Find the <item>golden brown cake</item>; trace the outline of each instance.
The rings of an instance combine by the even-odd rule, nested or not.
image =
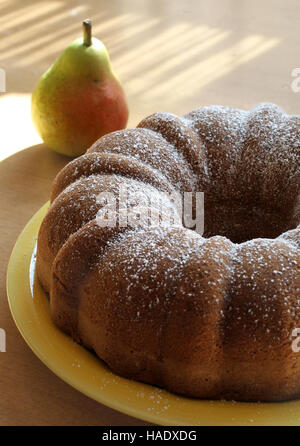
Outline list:
[[[37,257],[37,273],[42,286],[50,296],[51,315],[56,325],[86,347],[93,350],[115,372],[123,376],[160,386],[177,393],[193,397],[250,401],[274,401],[300,397],[300,353],[292,350],[293,330],[300,327],[300,116],[287,116],[279,107],[272,104],[261,104],[249,111],[217,106],[203,107],[180,118],[168,113],[157,113],[145,119],[134,129],[114,132],[101,138],[82,156],[72,161],[57,176],[52,186],[51,205],[39,231]],[[135,196],[140,193],[147,198],[143,208],[151,218],[126,226],[121,223],[121,200],[115,227],[100,226],[97,217],[106,204],[99,200],[99,194],[105,191],[117,196],[120,186],[128,191],[131,213],[137,220]],[[170,198],[173,191],[187,192],[204,191],[205,209],[205,230],[203,235],[184,226]],[[173,218],[169,225],[162,216],[171,210]]]

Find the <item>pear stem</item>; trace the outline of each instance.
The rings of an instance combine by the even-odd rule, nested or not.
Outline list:
[[[91,46],[92,42],[92,24],[91,20],[87,19],[83,21],[83,41],[84,45],[88,47]]]

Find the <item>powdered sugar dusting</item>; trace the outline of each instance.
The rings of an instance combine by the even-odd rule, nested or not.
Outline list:
[[[47,240],[54,256],[60,257],[59,262],[54,262],[53,275],[62,264],[69,264],[80,280],[78,295],[71,297],[87,304],[83,312],[88,315],[96,334],[101,332],[108,344],[103,351],[96,335],[87,343],[117,371],[128,369],[125,374],[193,396],[253,398],[268,397],[269,393],[260,393],[261,382],[266,387],[282,384],[278,397],[292,395],[288,378],[300,370],[299,362],[290,347],[292,329],[300,323],[300,117],[286,115],[280,108],[271,104],[261,104],[248,112],[221,106],[203,107],[181,118],[167,113],[157,113],[143,120],[137,129],[120,131],[104,136],[91,147],[86,155],[69,164],[56,180],[54,200],[45,220],[48,224]],[[184,227],[177,215],[172,226],[162,223],[112,231],[96,243],[101,234],[96,227],[96,215],[100,208],[97,196],[102,191],[118,192],[120,185],[127,185],[129,193],[144,192],[149,199],[145,207],[160,210],[164,190],[200,191],[205,193],[205,220],[207,239]],[[272,360],[273,383],[266,383],[262,366]],[[73,288],[61,267],[58,276],[65,290]],[[95,240],[91,259],[85,249],[90,240]],[[83,268],[77,259],[88,256],[88,268]],[[164,195],[164,208],[172,205]],[[67,249],[69,240],[76,252]],[[133,199],[131,204],[132,212],[137,205]],[[84,332],[76,337],[84,339]]]

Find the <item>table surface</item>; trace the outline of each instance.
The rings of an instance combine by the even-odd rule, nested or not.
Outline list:
[[[5,284],[8,259],[17,237],[28,220],[48,198],[51,182],[56,174],[69,160],[50,151],[41,142],[32,125],[30,115],[30,95],[39,77],[52,63],[60,52],[81,33],[81,20],[91,18],[94,24],[94,35],[103,40],[109,51],[113,66],[123,84],[127,94],[131,113],[128,127],[134,127],[144,117],[156,111],[169,111],[180,115],[203,105],[218,104],[249,108],[262,101],[275,102],[292,114],[299,110],[300,94],[292,89],[292,70],[300,66],[299,2],[295,0],[241,0],[237,2],[233,0],[156,0],[68,1],[60,0],[46,1],[0,0],[0,67],[6,71],[6,93],[0,93],[0,160],[0,232],[1,236],[0,281],[0,327],[6,331],[6,352],[0,353],[0,425],[147,425],[145,423],[112,410],[84,396],[60,380],[39,361],[24,342],[14,324],[7,304]]]

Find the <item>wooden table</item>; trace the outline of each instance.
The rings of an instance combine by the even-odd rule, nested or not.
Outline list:
[[[300,95],[291,90],[292,70],[300,66],[299,2],[295,0],[244,1],[226,0],[189,0],[185,1],[167,0],[91,1],[87,2],[58,0],[46,1],[0,0],[0,67],[5,69],[7,78],[7,94],[0,94],[1,149],[0,178],[1,240],[0,325],[7,333],[7,352],[0,354],[0,425],[133,425],[146,424],[105,407],[84,396],[60,380],[39,361],[23,341],[13,322],[6,300],[5,277],[9,256],[17,236],[27,221],[48,198],[52,178],[68,160],[50,151],[42,144],[32,125],[30,115],[30,94],[40,75],[49,67],[56,57],[81,31],[81,21],[85,18],[93,18],[95,35],[103,40],[109,50],[114,68],[122,81],[127,93],[131,112],[129,127],[133,127],[145,116],[157,111],[168,111],[181,115],[198,106],[214,103],[248,108],[262,101],[271,101],[279,104],[292,114],[300,110]]]

